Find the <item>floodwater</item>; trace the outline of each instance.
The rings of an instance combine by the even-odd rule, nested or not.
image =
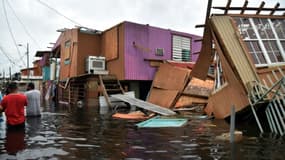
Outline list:
[[[228,131],[229,127],[224,121],[200,119],[191,119],[186,126],[179,128],[171,128],[139,129],[135,127],[136,121],[130,121],[113,119],[108,115],[100,115],[98,111],[98,107],[85,107],[81,108],[73,107],[60,107],[56,108],[52,107],[45,107],[42,118],[31,118],[27,119],[25,132],[6,132],[4,122],[0,122],[0,159],[84,159],[104,159],[118,160],[122,159],[131,160],[138,160],[142,159],[149,160],[204,159],[254,159],[258,160],[263,159],[285,159],[285,138],[268,134],[252,136],[244,136],[243,140],[239,142],[231,144],[227,141],[216,140],[216,136]],[[246,130],[242,131],[247,134]]]

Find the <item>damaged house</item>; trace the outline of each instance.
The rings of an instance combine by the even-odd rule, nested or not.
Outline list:
[[[207,18],[205,25],[201,52],[196,64],[191,74],[194,77],[205,80],[210,64],[215,63],[215,87],[209,98],[208,103],[205,109],[208,115],[213,115],[219,119],[223,119],[229,116],[231,107],[234,106],[237,112],[249,108],[252,114],[260,131],[264,132],[265,127],[269,129],[273,132],[283,135],[285,132],[285,127],[284,120],[285,114],[284,110],[285,102],[284,92],[285,58],[285,8],[279,8],[280,4],[278,3],[272,8],[265,7],[265,2],[262,2],[259,7],[248,7],[248,1],[246,0],[243,6],[239,7],[231,7],[231,0],[229,0],[225,7],[212,7],[215,9],[222,10],[224,13],[213,14]],[[263,118],[265,121],[261,122]]]
[[[59,30],[61,33],[52,50],[53,55],[60,58],[60,68],[59,79],[60,83],[59,96],[59,100],[74,104],[79,100],[91,101],[97,98],[100,92],[99,81],[92,69],[86,68],[86,59],[95,55],[98,59],[103,58],[106,64],[103,68],[107,70],[110,75],[114,75],[121,85],[124,90],[130,90],[135,91],[136,97],[145,100],[151,86],[155,74],[160,63],[166,60],[178,62],[187,62],[196,61],[201,47],[201,42],[196,42],[202,37],[195,35],[152,26],[125,21],[104,31],[94,30],[82,27],[70,29]]]

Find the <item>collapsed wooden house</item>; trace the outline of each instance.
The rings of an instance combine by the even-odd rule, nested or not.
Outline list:
[[[216,68],[215,73],[215,87],[209,98],[208,103],[205,110],[209,115],[213,114],[215,118],[222,119],[230,116],[230,107],[235,106],[237,112],[250,107],[261,132],[263,132],[266,125],[272,131],[283,135],[285,131],[284,119],[285,115],[284,108],[285,104],[284,89],[285,49],[285,8],[279,8],[281,4],[277,3],[273,8],[264,7],[266,2],[262,2],[259,7],[248,7],[248,1],[246,0],[242,7],[231,7],[231,0],[228,0],[226,7],[212,7],[223,11],[223,13],[215,14],[210,15],[211,0],[208,5],[208,11],[205,25],[198,25],[204,27],[204,33],[200,55],[190,76],[205,80],[210,64],[214,63]],[[261,112],[265,114],[266,123],[260,123],[260,115],[255,111],[264,108]]]
[[[190,74],[194,65],[193,63],[183,63],[166,61],[166,62],[161,64],[154,78],[149,94],[147,101],[152,103],[166,108],[177,109],[181,108],[188,109],[193,109],[194,106],[206,106],[208,98],[213,88],[213,78],[209,75],[205,81],[190,76]]]

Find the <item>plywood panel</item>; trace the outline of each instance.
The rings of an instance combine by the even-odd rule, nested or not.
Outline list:
[[[172,65],[165,63],[163,64],[161,64],[158,71],[157,72],[153,81],[153,86],[157,88],[159,88],[171,90],[175,90],[182,91],[189,77],[190,70],[172,66]]]
[[[125,57],[125,46],[124,48],[125,40],[125,24],[120,24],[116,26],[118,31],[118,57],[115,59],[114,59],[107,61],[107,69],[109,70],[110,74],[112,74],[116,75],[119,80],[124,80],[125,78],[125,72],[124,67],[125,67],[124,63]]]
[[[76,72],[77,68],[70,65],[71,64],[74,63],[73,65],[75,65],[77,64],[76,57],[77,53],[78,49],[77,51],[78,44],[77,46],[78,38],[78,29],[69,29],[71,30],[66,30],[66,31],[61,33],[60,38],[58,42],[60,45],[60,59],[61,57],[60,66],[60,80],[62,80],[66,79],[72,75],[76,75]],[[67,41],[70,41],[70,47],[66,48],[65,46],[65,42]],[[70,64],[67,64],[64,63],[64,61],[68,58],[70,59]],[[69,53],[66,53],[67,52]]]
[[[78,37],[78,44],[77,42],[78,49],[77,54],[74,54],[72,66],[72,68],[77,68],[73,76],[77,76],[86,73],[85,70],[85,59],[89,56],[100,56],[100,47],[101,43],[100,36],[98,35],[79,32]],[[74,62],[76,59],[76,63]]]
[[[118,58],[118,26],[116,26],[112,28],[104,32],[103,31],[102,40],[102,53],[106,58],[107,62],[108,61]]]
[[[234,72],[238,79],[242,81],[244,86],[249,82],[255,81],[259,82],[259,77],[257,76],[255,68],[252,67],[252,63],[250,59],[248,59],[247,54],[239,40],[239,38],[237,32],[234,27],[229,16],[212,16],[211,21],[211,23],[213,27],[215,33],[224,53],[226,59],[229,63]]]
[[[204,80],[206,79],[208,74],[208,70],[212,62],[213,57],[212,50],[212,39],[210,26],[208,23],[205,29],[203,37],[202,46],[198,59],[191,73],[191,77],[195,77]]]
[[[209,102],[206,108],[208,108],[208,107],[213,109],[213,113],[216,119],[223,119],[230,115],[231,111],[231,106],[235,105],[235,110],[238,111],[239,111],[249,105],[248,99],[247,98],[247,94],[245,93],[240,85],[228,84],[230,85],[228,85],[218,92],[214,94],[209,98]]]
[[[167,90],[155,88],[152,88],[152,89],[149,96],[148,101],[149,102],[163,107],[170,108],[172,104],[176,98],[178,94],[178,90]]]

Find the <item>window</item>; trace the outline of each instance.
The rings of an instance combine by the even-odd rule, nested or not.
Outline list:
[[[65,61],[68,61],[70,57],[71,45],[71,40],[67,40],[66,42],[65,40],[64,47],[65,45],[64,50],[63,57]],[[66,62],[65,64],[67,64]]]
[[[191,61],[191,40],[190,38],[181,36],[173,35],[172,38],[172,59],[176,61]]]
[[[285,20],[279,19],[257,18],[242,18],[236,17],[238,18],[234,18],[239,29],[241,35],[256,66],[267,66],[265,65],[284,63],[285,53]]]
[[[71,41],[69,40],[68,39],[65,43],[65,47],[68,48],[71,46]]]
[[[163,56],[164,54],[164,49],[162,48],[156,48],[155,53],[156,56]]]
[[[70,63],[70,59],[68,58],[64,60],[64,64],[67,65],[71,64]]]

